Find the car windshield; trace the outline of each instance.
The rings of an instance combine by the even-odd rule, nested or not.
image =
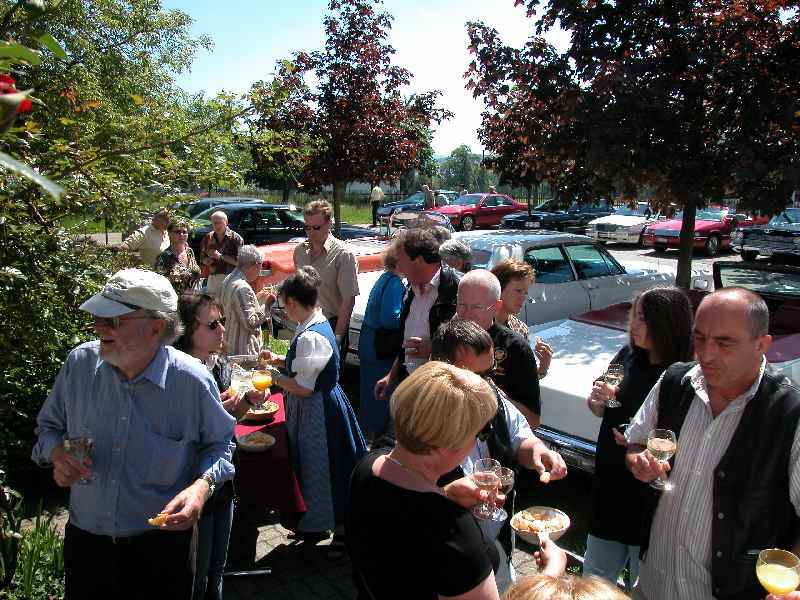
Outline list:
[[[776,294],[795,297],[800,297],[800,273],[795,270],[783,273],[784,269],[764,268],[747,266],[743,263],[719,263],[721,287],[743,287],[758,293],[769,294]]]
[[[696,213],[695,220],[722,221],[723,217],[727,215],[727,211],[723,210],[706,209],[704,210],[698,210]],[[683,211],[677,212],[673,218],[680,220],[683,216]]]
[[[451,203],[457,205],[475,205],[479,203],[482,197],[482,194],[467,194],[452,201]]]
[[[787,208],[785,211],[775,216],[770,220],[768,225],[772,227],[776,227],[788,225],[800,225],[800,208]]]
[[[653,213],[650,212],[647,205],[641,204],[636,207],[637,208],[632,208],[625,206],[617,208],[614,213],[615,215],[628,216],[648,216]]]

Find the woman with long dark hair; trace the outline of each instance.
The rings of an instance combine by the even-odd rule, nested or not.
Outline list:
[[[691,333],[693,320],[692,307],[685,293],[676,287],[656,287],[642,292],[633,302],[629,316],[629,343],[618,352],[610,363],[624,365],[624,376],[619,386],[612,386],[598,378],[588,398],[589,409],[602,420],[598,437],[592,508],[583,574],[601,576],[615,583],[627,564],[630,569],[630,588],[639,576],[639,541],[644,484],[636,480],[625,467],[625,449],[620,430],[635,414],[665,369],[674,362],[687,361],[692,359]],[[622,406],[612,408],[605,405],[614,397]]]

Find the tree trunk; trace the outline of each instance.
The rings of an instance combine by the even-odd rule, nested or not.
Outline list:
[[[288,185],[284,185],[283,189],[282,200],[283,204],[288,204],[289,202],[291,191],[291,186],[287,184]]]
[[[335,237],[339,238],[341,229],[341,207],[345,198],[346,186],[346,182],[341,181],[333,183],[333,202],[335,225]]]
[[[696,212],[698,197],[697,192],[690,192],[677,196],[683,209],[683,216],[680,237],[679,255],[678,260],[676,278],[676,285],[685,290],[689,289],[691,282],[691,270],[694,245],[694,232]]]

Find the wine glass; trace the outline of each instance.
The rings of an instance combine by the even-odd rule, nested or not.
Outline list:
[[[647,443],[647,447],[651,454],[659,461],[668,461],[675,453],[677,449],[677,441],[674,431],[663,429],[654,429],[648,434]],[[663,491],[671,491],[674,487],[665,477],[661,475],[649,484],[654,488]]]
[[[473,515],[480,519],[493,520],[496,511],[495,496],[501,483],[497,471],[501,466],[499,462],[493,459],[486,458],[475,461],[471,477],[479,489],[486,491],[488,495],[486,501],[474,507],[472,510]]]
[[[624,367],[622,364],[612,363],[608,367],[602,377],[604,382],[613,387],[618,386],[622,381],[624,377]],[[605,403],[606,407],[613,408],[620,407],[621,404],[615,396],[608,399]]]
[[[85,465],[91,457],[94,442],[89,429],[85,427],[81,429],[79,437],[65,438],[63,443],[64,451],[78,460]],[[78,479],[78,483],[84,485],[88,484],[95,478],[93,473],[88,476],[82,476]]]
[[[515,480],[515,475],[514,470],[509,468],[500,466],[495,470],[499,478],[499,486],[498,495],[502,494],[505,499],[513,488]],[[492,519],[498,521],[503,521],[508,518],[508,514],[503,507],[497,507],[495,517]]]
[[[769,593],[777,595],[785,595],[797,589],[800,584],[800,560],[794,553],[781,549],[765,549],[759,553],[756,565],[756,574],[761,584]]]
[[[231,386],[234,387],[239,395],[243,395],[249,391],[251,387],[251,383],[252,373],[238,366],[231,369]]]

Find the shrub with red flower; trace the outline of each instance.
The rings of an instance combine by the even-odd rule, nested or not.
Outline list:
[[[18,94],[19,92],[16,87],[16,80],[6,73],[0,73],[0,95]],[[32,108],[32,101],[26,97],[19,102],[16,112],[21,113],[29,112]]]

